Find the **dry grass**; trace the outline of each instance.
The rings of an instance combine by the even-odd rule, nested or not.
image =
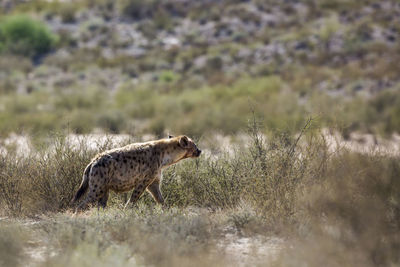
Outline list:
[[[69,211],[69,200],[79,184],[84,166],[95,152],[88,149],[83,142],[77,151],[66,145],[60,137],[53,139],[51,152],[32,153],[24,157],[2,156],[0,167],[1,213],[11,218],[0,221],[0,243],[4,265],[23,265],[30,260],[36,260],[39,265],[50,266],[88,266],[94,264],[124,266],[135,265],[180,266],[223,266],[232,264],[233,257],[220,245],[228,233],[253,240],[259,237],[266,239],[277,235],[285,240],[274,258],[257,254],[257,248],[273,249],[260,242],[248,255],[233,262],[234,265],[295,265],[319,266],[323,263],[332,266],[386,266],[399,264],[400,232],[400,185],[399,181],[400,173],[399,157],[357,153],[341,150],[330,153],[322,134],[307,124],[300,136],[294,137],[281,133],[274,134],[266,140],[258,130],[258,123],[254,120],[249,131],[250,141],[229,153],[189,160],[168,169],[164,175],[163,191],[168,208],[162,210],[147,196],[143,197],[133,209],[122,211],[122,196],[112,196],[110,207],[104,210],[93,209],[85,213],[74,216]]]

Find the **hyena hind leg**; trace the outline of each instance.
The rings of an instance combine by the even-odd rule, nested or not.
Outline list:
[[[106,208],[109,195],[109,194],[108,190],[106,190],[101,197],[98,202],[99,207],[102,207],[103,209]]]
[[[86,210],[89,206],[90,205],[94,202],[94,200],[92,196],[88,195],[78,206],[76,209],[76,212]]]
[[[98,188],[100,187],[94,188],[95,187],[90,187],[90,189],[86,198],[79,206],[78,204],[77,210],[84,210],[88,208],[90,204],[91,205],[94,205],[92,204],[98,203],[99,206],[105,207],[108,199],[108,191],[106,192],[107,191],[103,188]]]

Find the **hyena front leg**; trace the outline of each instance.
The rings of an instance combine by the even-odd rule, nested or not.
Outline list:
[[[151,194],[156,202],[159,204],[164,205],[164,199],[161,193],[160,188],[160,181],[161,180],[157,179],[147,187],[147,189]]]

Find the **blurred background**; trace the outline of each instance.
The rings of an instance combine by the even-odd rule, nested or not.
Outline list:
[[[41,0],[0,0],[0,266],[341,266],[400,266],[400,0]],[[75,217],[70,201],[81,182],[82,172],[96,153],[132,142],[168,136],[185,134],[193,138],[204,152],[201,157],[184,161],[164,171],[161,190],[166,200],[166,208],[161,209],[146,193],[133,208],[123,209],[128,195],[111,194],[107,209],[92,209]]]
[[[168,133],[198,136],[214,133],[232,135],[244,130],[253,112],[262,118],[265,129],[277,129],[297,133],[309,116],[318,117],[318,123],[323,127],[335,127],[345,139],[355,132],[368,133],[388,138],[400,130],[400,2],[393,0],[220,0],[216,1],[206,0],[73,0],[69,1],[33,0],[0,0],[0,137],[7,137],[11,133],[39,136],[44,133],[64,131],[80,134],[97,132],[136,135],[150,134],[163,137]]]

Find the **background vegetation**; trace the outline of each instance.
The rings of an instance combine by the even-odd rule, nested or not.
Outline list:
[[[400,44],[400,3],[394,0],[307,0],[301,1],[255,0],[185,1],[135,0],[13,1],[0,1],[0,266],[137,266],[396,266],[400,264],[400,160],[397,148],[400,129]],[[83,169],[96,153],[129,142],[156,136],[163,137],[169,133],[190,135],[205,152],[200,158],[181,162],[165,171],[162,191],[166,199],[166,208],[159,208],[147,194],[133,208],[123,210],[126,195],[111,195],[108,209],[95,208],[75,215],[70,201],[81,180]],[[363,134],[369,134],[376,149],[358,151],[354,146],[345,146],[345,139],[353,140],[355,132],[359,134],[359,145],[368,148]],[[103,135],[78,136],[89,133],[111,134],[104,143]],[[379,149],[385,140],[394,151]],[[336,129],[345,137],[332,140]]]
[[[96,129],[108,132],[138,135],[152,133],[160,136],[168,132],[184,132],[199,136],[207,132],[236,133],[244,128],[252,105],[265,119],[264,127],[298,131],[307,116],[320,114],[322,126],[337,124],[345,136],[354,131],[366,132],[388,136],[400,130],[399,97],[399,6],[397,1],[301,1],[297,2],[265,1],[155,1],[118,0],[37,1],[5,1],[2,5],[0,44],[2,53],[0,61],[0,106],[1,114],[0,135],[5,136],[12,132],[38,134],[52,130],[58,131],[68,129],[77,133],[89,133]]]

